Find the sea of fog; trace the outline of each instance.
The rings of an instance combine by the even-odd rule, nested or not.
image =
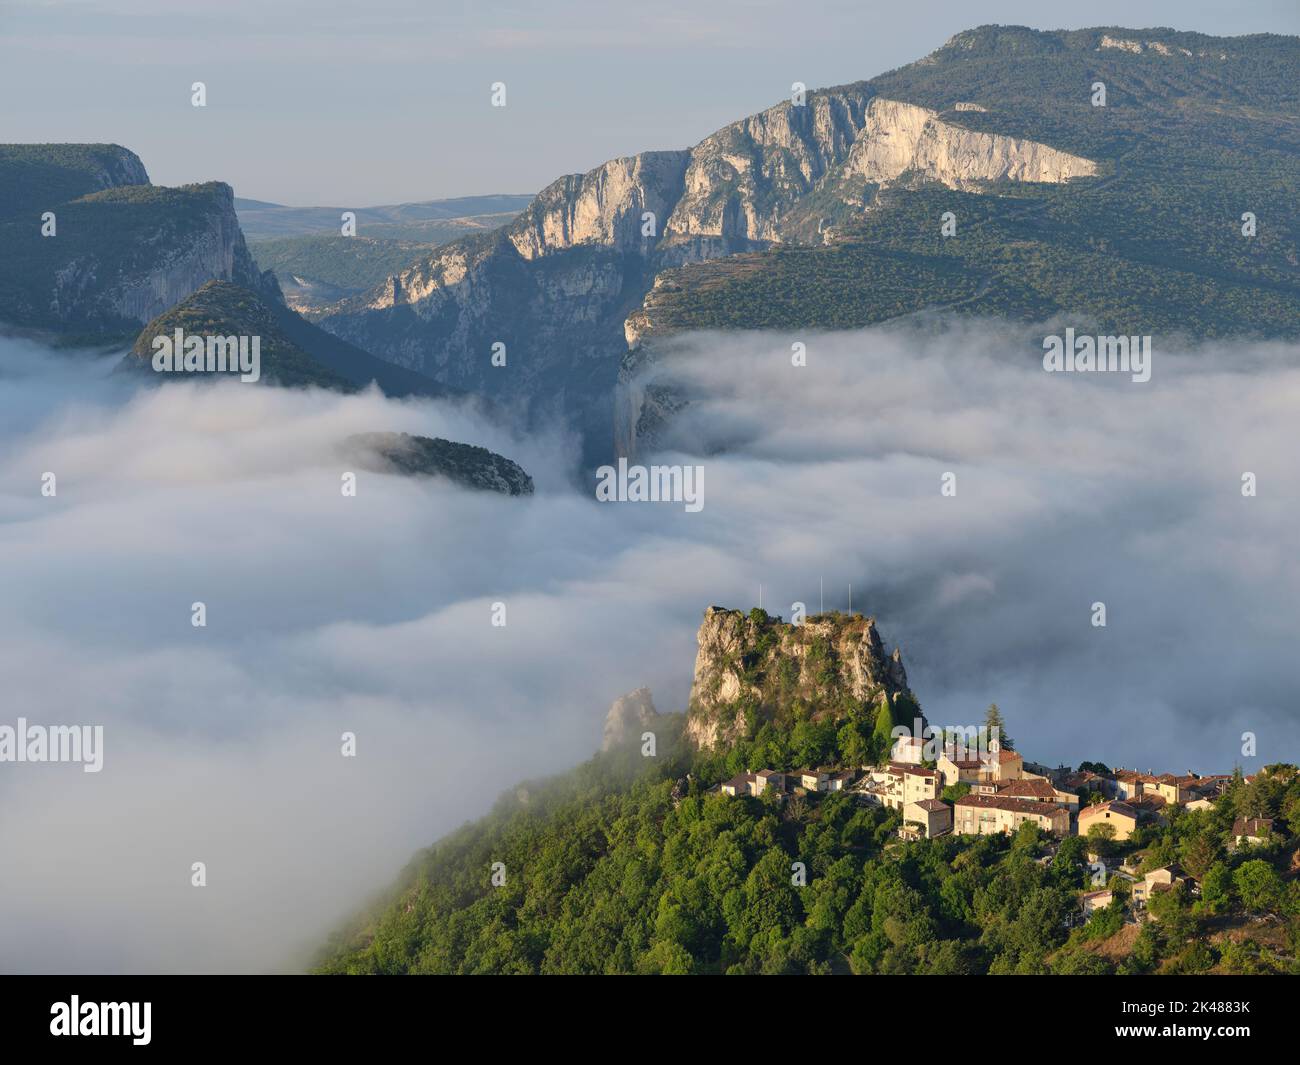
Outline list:
[[[103,726],[103,770],[64,764],[0,764],[0,967],[8,971],[273,971],[300,968],[338,920],[393,878],[415,850],[483,811],[519,779],[568,768],[598,747],[604,710],[620,693],[648,684],[661,711],[684,708],[693,671],[695,630],[706,606],[764,607],[789,618],[792,603],[860,611],[875,615],[886,642],[901,645],[912,685],[934,723],[973,723],[997,700],[1021,751],[1037,761],[1221,771],[1299,758],[1297,463],[1300,350],[1277,344],[1157,350],[1149,383],[1109,374],[1045,374],[1025,334],[981,323],[935,329],[786,337],[749,334],[685,338],[654,372],[696,397],[646,462],[703,466],[704,508],[668,503],[600,503],[569,476],[580,447],[565,425],[526,438],[461,406],[240,385],[143,387],[112,372],[112,360],[0,340],[0,721]],[[404,431],[480,444],[517,460],[537,481],[537,494],[523,500],[363,472],[355,498],[340,493],[339,440],[369,430]],[[356,734],[356,758],[340,756],[342,733]],[[792,340],[806,344],[807,365],[791,365]],[[205,863],[207,887],[191,887],[191,866]],[[1242,757],[1243,733],[1256,736],[1258,756]],[[1093,603],[1106,603],[1107,626],[1093,626]],[[205,604],[207,626],[191,625],[193,603]],[[1242,474],[1254,474],[1257,494],[1242,495]]]

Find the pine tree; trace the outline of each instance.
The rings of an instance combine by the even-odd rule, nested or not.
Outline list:
[[[893,712],[887,694],[882,700],[877,713],[873,738],[882,758],[888,758],[894,741],[892,733],[894,722]]]
[[[1007,732],[1004,719],[997,704],[991,703],[986,713],[985,727],[990,740],[996,727],[1000,748],[1009,751],[1015,751],[1014,742]]]

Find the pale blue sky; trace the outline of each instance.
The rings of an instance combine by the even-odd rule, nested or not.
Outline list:
[[[795,79],[814,87],[859,80],[919,58],[962,29],[993,22],[1052,28],[1104,25],[1167,26],[1223,35],[1300,32],[1300,5],[1294,0],[1095,0],[1078,4],[1030,0],[663,0],[643,6],[612,0],[425,2],[415,0],[0,0],[0,141],[116,141],[139,152],[156,184],[225,179],[243,196],[290,203],[355,206],[472,194],[534,191],[560,174],[585,170],[605,159],[646,149],[687,147],[721,125],[781,100]],[[190,107],[190,84],[199,79],[208,85],[207,109]],[[508,107],[489,107],[489,85],[507,83]]]

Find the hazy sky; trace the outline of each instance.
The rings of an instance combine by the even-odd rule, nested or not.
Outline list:
[[[1210,33],[1300,32],[1300,6],[1293,0],[1089,0],[1088,4],[1016,0],[805,0],[669,0],[636,6],[603,0],[557,0],[545,3],[403,0],[66,0],[0,0],[0,141],[111,141],[140,154],[156,184],[225,179],[243,196],[306,205],[354,206],[473,194],[535,191],[556,177],[640,150],[687,147],[726,123],[782,100],[794,79],[815,86],[857,81],[919,58],[962,29],[987,22],[1049,28],[1106,25],[1167,26]],[[189,88],[196,79],[207,83],[208,107],[192,108]],[[507,84],[507,108],[490,107],[490,84]]]

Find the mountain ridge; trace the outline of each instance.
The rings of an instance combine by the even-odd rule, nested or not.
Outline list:
[[[865,307],[847,323],[862,324],[929,306],[966,305],[968,312],[1030,317],[1079,304],[1086,270],[1065,264],[1048,273],[1049,292],[1034,291],[1032,268],[1020,263],[1020,277],[966,287],[953,256],[888,250],[868,227],[906,220],[896,209],[913,197],[947,192],[972,202],[1053,198],[1078,217],[1084,191],[1111,181],[1111,217],[1133,221],[1147,241],[1161,236],[1158,217],[1139,208],[1152,177],[1139,152],[1158,145],[1159,164],[1174,182],[1162,196],[1173,210],[1195,210],[1171,265],[1205,266],[1212,280],[1200,305],[1238,304],[1266,271],[1286,273],[1282,302],[1266,307],[1261,332],[1284,332],[1300,289],[1289,276],[1296,232],[1277,196],[1278,181],[1294,173],[1300,137],[1296,93],[1285,73],[1300,59],[1300,39],[1267,34],[1225,39],[1113,27],[1047,32],[1015,27],[983,27],[957,34],[925,58],[865,81],[808,92],[803,107],[788,100],[723,127],[690,149],[640,152],[552,182],[496,239],[452,243],[361,296],[321,309],[312,320],[387,359],[454,380],[460,387],[516,397],[544,396],[544,410],[565,409],[585,431],[588,457],[608,455],[629,434],[615,424],[618,365],[630,342],[677,325],[730,328],[725,305],[768,313],[791,305],[777,293],[713,300],[705,318],[675,314],[676,289],[695,299],[695,275],[727,268],[735,255],[756,256],[762,275],[784,250],[829,246],[849,235],[871,252],[856,261],[857,284],[870,286],[879,272],[891,301]],[[1224,207],[1225,175],[1246,164],[1256,173],[1247,194],[1271,225],[1249,254],[1216,234],[1212,250],[1192,246]],[[1213,277],[1223,262],[1243,263],[1244,288],[1223,298]],[[1132,305],[1132,285],[1109,283],[1099,299],[1113,313]],[[1085,247],[1116,240],[1115,224],[1094,234],[1095,215],[1075,221]],[[515,372],[492,366],[488,355],[496,343],[523,356]],[[1107,107],[1092,106],[1089,87],[1100,77],[1110,88]],[[844,327],[838,315],[799,319],[799,328]],[[1049,231],[1036,234],[1049,255],[1072,252]],[[1179,281],[1170,273],[1152,304],[1175,298]],[[1145,42],[1140,54],[1110,43],[1135,36]],[[1211,335],[1218,325],[1194,317],[1189,329]],[[980,252],[979,273],[1005,240]],[[924,228],[939,235],[937,210]]]

